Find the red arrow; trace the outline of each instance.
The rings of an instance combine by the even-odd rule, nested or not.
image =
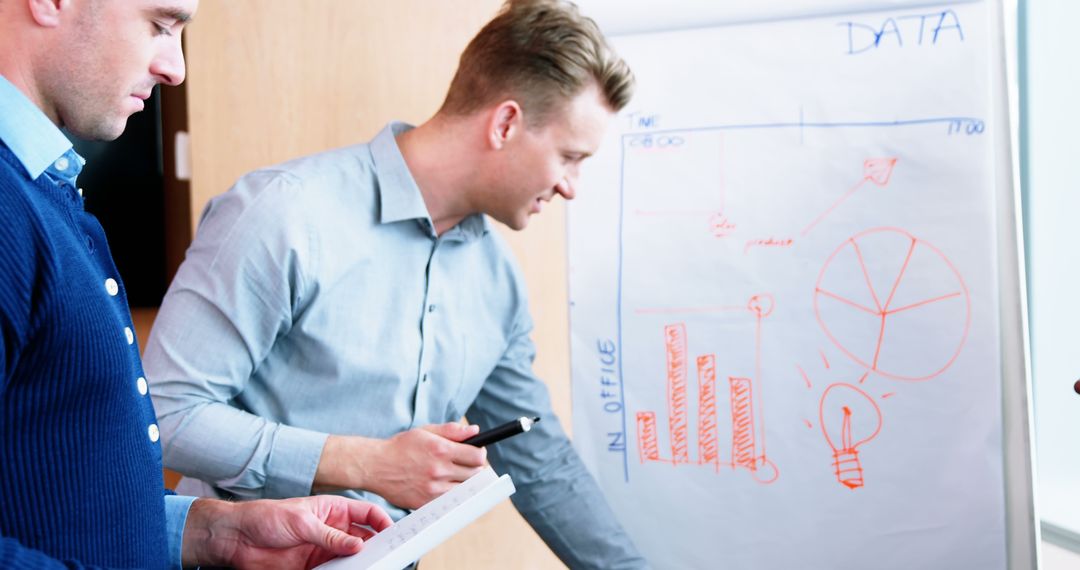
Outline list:
[[[887,186],[897,159],[895,158],[872,158],[864,161],[863,168],[863,176],[860,181],[851,188],[839,199],[816,219],[801,232],[804,237],[818,224],[864,185],[868,180],[881,187]]]

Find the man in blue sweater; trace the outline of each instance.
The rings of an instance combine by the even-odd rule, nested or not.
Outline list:
[[[160,568],[202,564],[257,568],[310,567],[336,555],[356,553],[369,533],[357,523],[380,530],[391,524],[387,514],[369,503],[328,496],[237,504],[164,495],[158,427],[141,364],[124,291],[99,224],[85,210],[75,181],[83,162],[57,127],[61,126],[81,137],[108,140],[120,136],[130,115],[140,110],[156,83],[179,84],[185,75],[179,35],[197,6],[196,0],[0,0],[0,387],[0,568]]]

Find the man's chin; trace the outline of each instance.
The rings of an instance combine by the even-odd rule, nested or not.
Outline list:
[[[117,118],[109,122],[104,122],[100,125],[100,129],[97,140],[110,141],[117,139],[123,134],[126,129],[130,115]]]
[[[500,221],[509,228],[514,231],[520,231],[526,228],[530,219],[530,214],[523,214],[513,218],[501,220]]]
[[[84,140],[105,141],[113,141],[122,135],[126,128],[131,113],[121,113],[111,116],[100,115],[77,123],[71,121],[65,122],[64,127],[67,131]]]

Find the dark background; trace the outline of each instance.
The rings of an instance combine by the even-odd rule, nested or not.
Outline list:
[[[129,303],[132,307],[158,307],[190,238],[189,217],[186,210],[187,184],[165,176],[166,165],[174,173],[172,139],[177,129],[183,129],[186,116],[175,117],[177,106],[182,110],[186,103],[182,92],[170,89],[165,93],[164,114],[162,91],[158,86],[147,101],[145,110],[130,117],[123,135],[111,142],[85,141],[68,134],[76,150],[87,162],[77,182],[83,190],[86,210],[95,215],[103,226],[114,259],[127,291]],[[163,128],[163,114],[165,124],[178,123],[170,128]]]

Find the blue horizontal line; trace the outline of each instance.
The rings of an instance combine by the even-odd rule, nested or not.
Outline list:
[[[869,121],[861,122],[857,121],[841,122],[791,122],[732,124],[674,129],[652,130],[629,132],[622,134],[622,138],[647,135],[724,130],[743,130],[801,128],[852,128],[875,127],[894,127],[961,122],[977,122],[982,120],[974,117],[940,117],[908,120],[882,121]]]

